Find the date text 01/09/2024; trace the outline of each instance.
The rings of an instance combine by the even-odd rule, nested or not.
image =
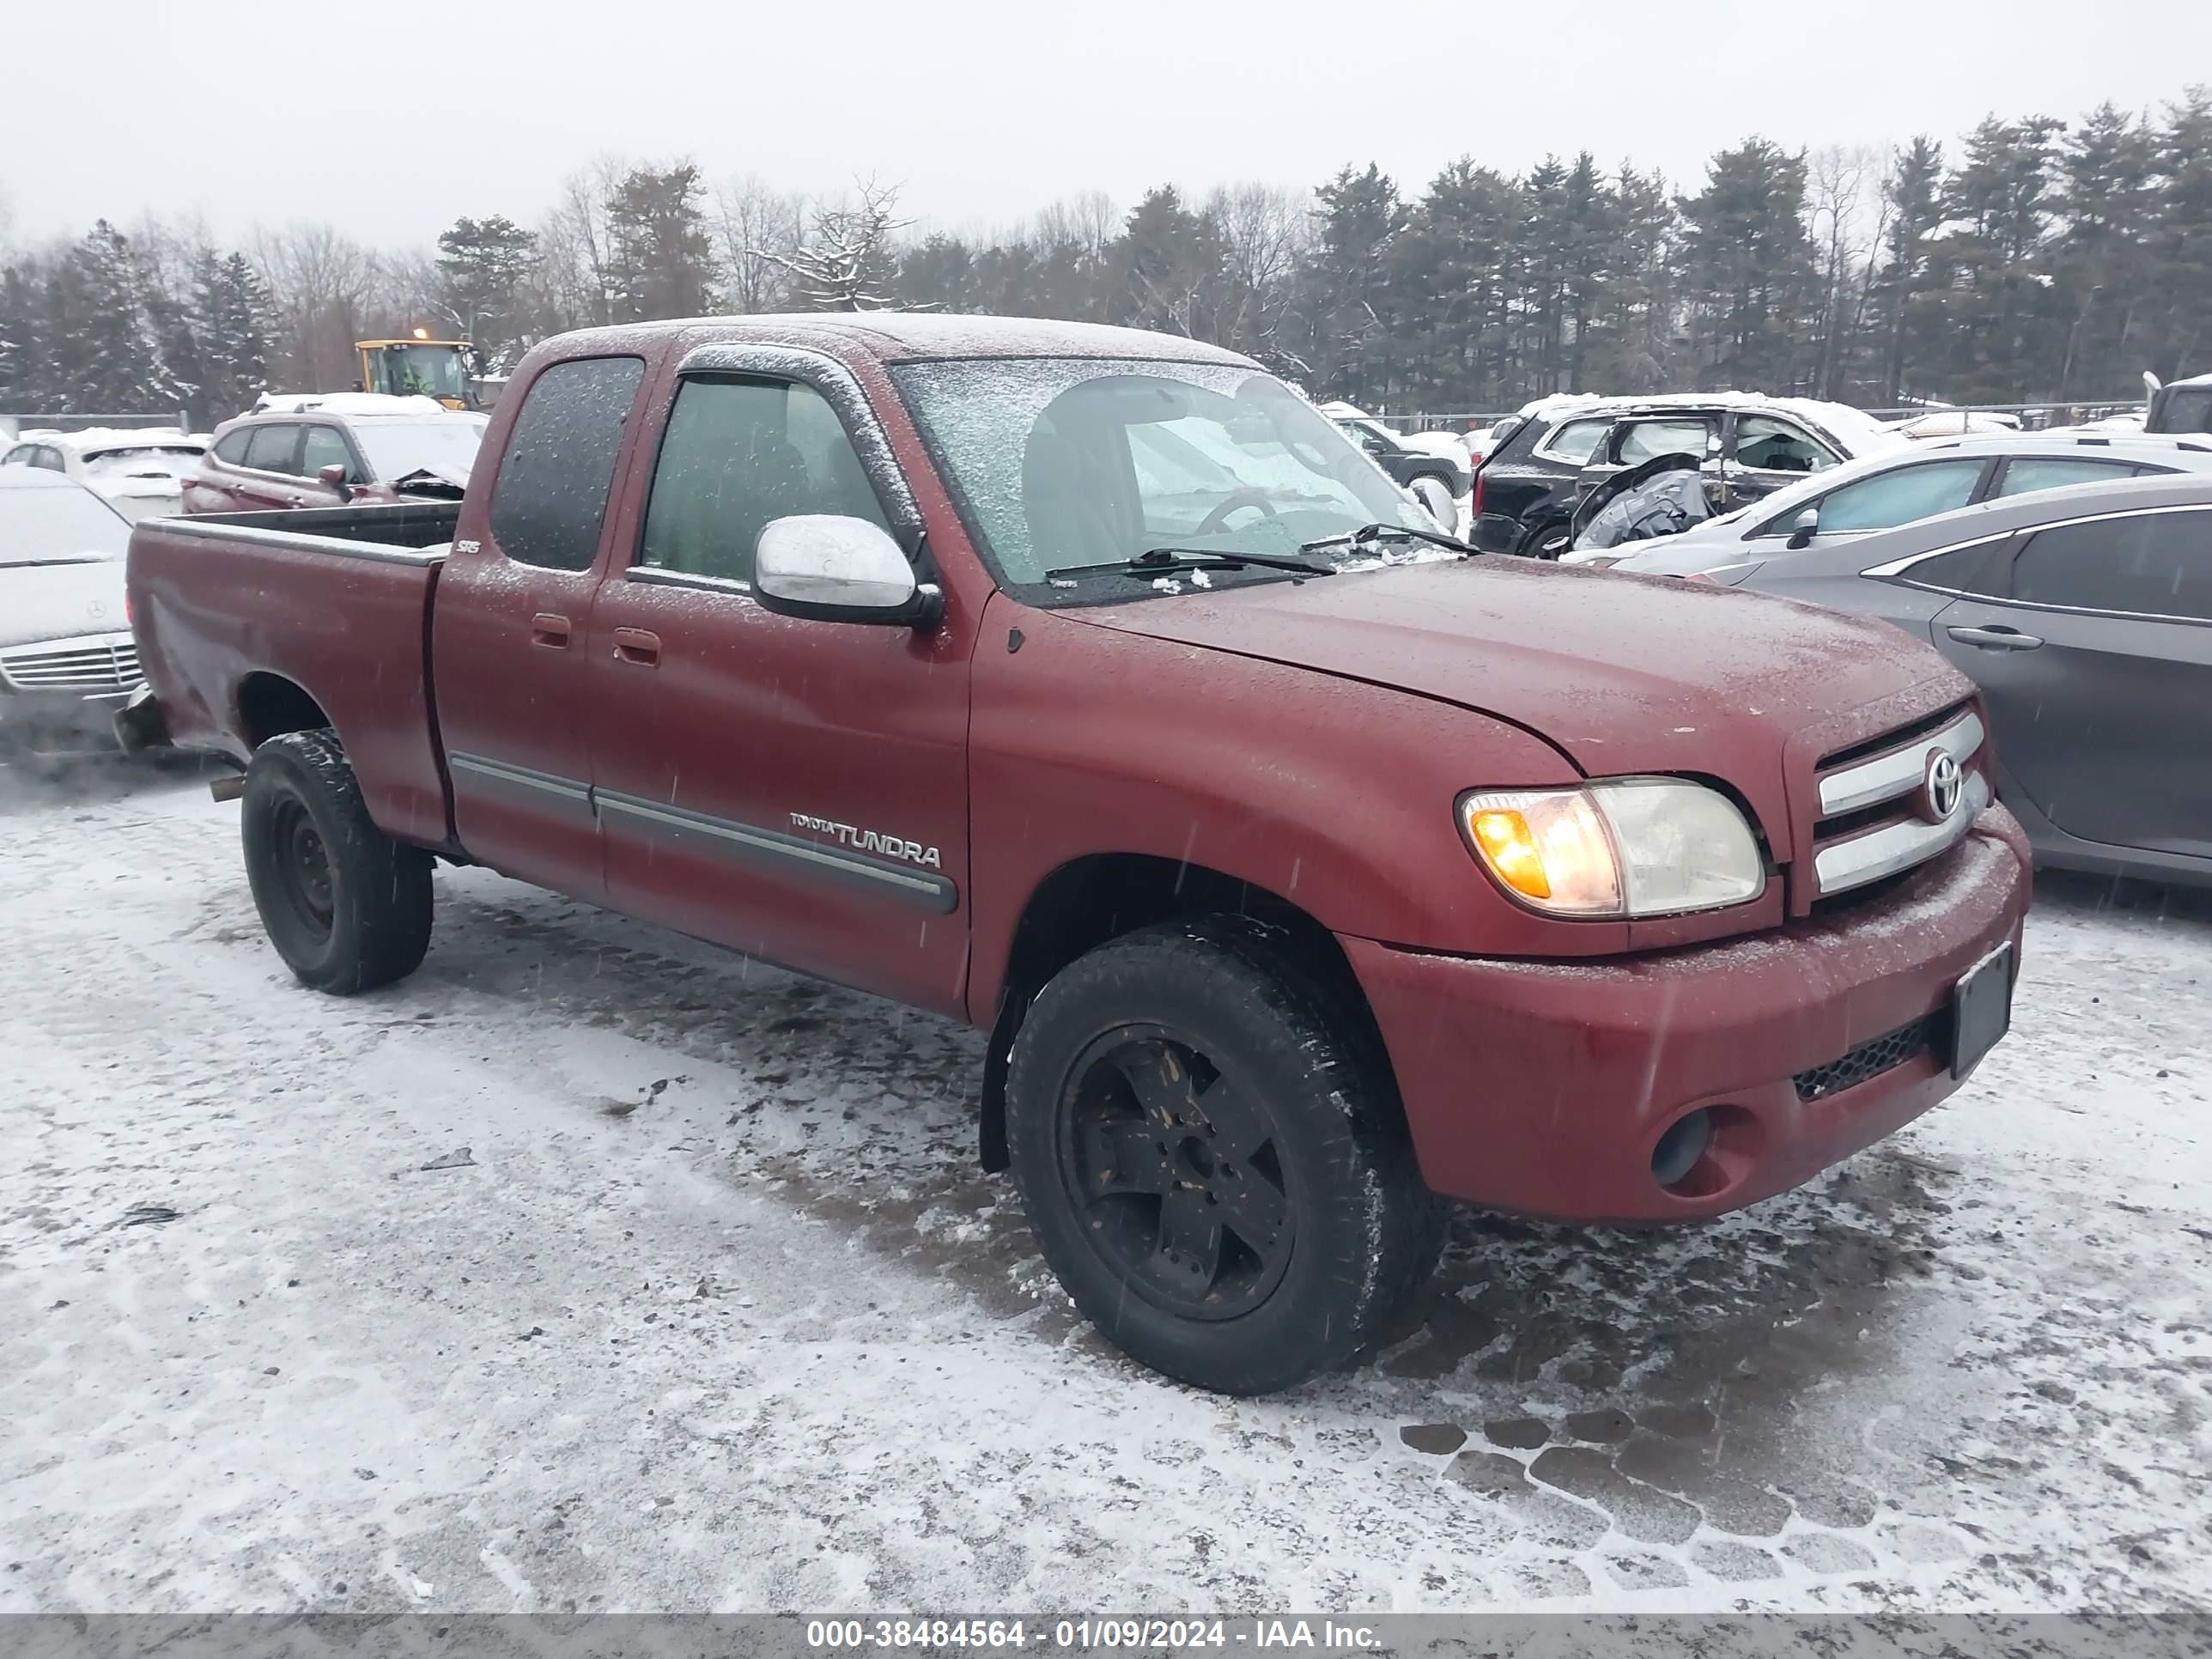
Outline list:
[[[1024,1619],[853,1619],[809,1620],[806,1644],[814,1649],[909,1648],[1019,1650],[1030,1648],[1078,1651],[1182,1650],[1371,1649],[1379,1638],[1369,1626],[1304,1619],[1160,1619],[1120,1617],[1047,1620]]]

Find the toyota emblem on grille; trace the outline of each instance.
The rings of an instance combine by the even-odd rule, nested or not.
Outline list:
[[[1963,793],[1963,772],[1957,760],[1947,751],[1938,749],[1931,750],[1927,759],[1919,805],[1920,813],[1930,822],[1940,823],[1948,820],[1958,809]]]

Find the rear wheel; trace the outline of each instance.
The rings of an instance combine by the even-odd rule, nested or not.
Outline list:
[[[1183,1382],[1229,1393],[1255,1394],[1290,1386],[1346,1361],[1370,1345],[1435,1263],[1444,1207],[1421,1183],[1388,1071],[1310,979],[1248,922],[1220,917],[1147,928],[1099,947],[1056,975],[1030,1007],[1014,1046],[1007,1085],[1012,1163],[1039,1247],[1081,1311],[1133,1358]]]
[[[241,799],[241,836],[249,882],[266,933],[286,964],[304,984],[334,994],[351,994],[398,980],[418,966],[427,951],[432,921],[431,855],[389,838],[374,823],[335,733],[324,730],[283,734],[262,744],[252,757]]]
[[[1545,560],[1555,561],[1572,546],[1571,527],[1568,523],[1562,521],[1540,527],[1525,538],[1519,550],[1525,556]]]

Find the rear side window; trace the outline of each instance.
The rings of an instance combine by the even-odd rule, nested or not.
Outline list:
[[[755,547],[763,527],[774,520],[799,514],[853,516],[890,528],[851,442],[835,411],[818,392],[805,385],[752,379],[696,379],[684,381],[671,413],[655,470],[637,562],[649,568],[744,583],[753,579]]]
[[[228,434],[215,445],[214,453],[220,460],[233,465],[244,465],[248,444],[253,434],[253,428],[240,428]]]
[[[2012,597],[2020,602],[2083,610],[2212,619],[2212,509],[2136,514],[2053,527],[2030,537],[2014,562]]]
[[[2014,459],[2008,462],[1995,495],[2001,496],[2016,495],[2040,490],[2099,482],[2109,482],[2134,474],[2136,469],[2125,463],[2071,458]]]
[[[625,356],[569,361],[550,366],[533,380],[509,437],[495,483],[490,514],[491,536],[508,559],[550,568],[579,571],[590,568],[595,556],[625,423],[644,372],[642,359]]]
[[[1817,505],[1820,532],[1876,531],[1908,524],[1968,505],[1985,465],[1981,459],[1956,459],[1904,466],[1844,485],[1828,493]]]
[[[1608,416],[1569,421],[1558,427],[1537,446],[1537,452],[1548,458],[1579,466],[1587,463],[1613,421]]]
[[[2008,568],[2003,554],[2012,544],[2011,538],[2002,536],[1923,559],[1908,568],[1900,578],[1915,585],[1958,593],[1994,598],[2005,598]]]
[[[279,423],[252,428],[245,465],[252,469],[290,475],[296,471],[295,460],[300,429],[295,423]]]
[[[1616,447],[1615,459],[1623,465],[1634,465],[1664,454],[1686,453],[1701,459],[1706,453],[1711,429],[1704,421],[1693,419],[1666,419],[1626,422]]]

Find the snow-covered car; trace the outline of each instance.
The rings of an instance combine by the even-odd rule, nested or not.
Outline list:
[[[2022,422],[2018,416],[2001,411],[1935,408],[1891,423],[1890,429],[1903,437],[1915,441],[2020,430]]]
[[[1369,454],[1395,481],[1411,491],[1444,530],[1456,532],[1461,526],[1462,500],[1470,492],[1473,469],[1470,457],[1456,434],[1440,432],[1397,433],[1354,405],[1340,401],[1322,405],[1322,411]]]
[[[240,417],[218,428],[212,445],[185,487],[184,506],[187,514],[259,511],[427,499],[458,500],[465,484],[487,421],[478,413],[450,411],[428,398],[341,393],[300,399],[295,406]]]
[[[1838,404],[1725,391],[1626,399],[1567,393],[1535,400],[1495,428],[1498,441],[1476,473],[1469,539],[1486,550],[1555,558],[1572,546],[1576,514],[1589,492],[1660,456],[1686,453],[1707,476],[1716,512],[1789,486],[1802,476],[1910,443],[1863,411]]]
[[[60,473],[97,490],[131,521],[174,514],[183,510],[184,483],[193,472],[206,448],[206,439],[172,429],[102,428],[69,432],[35,430],[26,432],[0,456],[0,466],[27,466]]]
[[[17,465],[0,467],[0,742],[13,749],[48,750],[113,745],[111,716],[140,679],[135,644],[126,616],[125,568],[131,525],[102,495],[50,469]]]
[[[1612,566],[1644,574],[1685,575],[1849,540],[1982,502],[2053,489],[2168,472],[2212,472],[2212,439],[2052,432],[1990,434],[1924,441],[1819,474],[1735,510],[1654,540],[1651,523],[1628,527],[1619,521],[1637,516],[1638,507],[1623,496],[1586,520],[1578,514],[1577,544],[1562,562]],[[1663,526],[1666,503],[1660,501],[1650,520]],[[1664,477],[1655,474],[1649,483],[1663,487]]]

